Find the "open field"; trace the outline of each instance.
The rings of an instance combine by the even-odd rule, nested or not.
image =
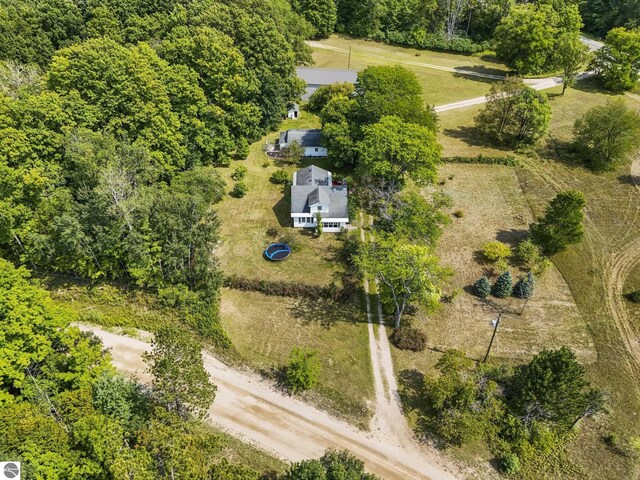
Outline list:
[[[603,104],[611,95],[598,91],[592,82],[580,82],[577,89],[569,89],[565,96],[551,95],[553,113],[550,131],[537,148],[522,152],[523,167],[511,170],[509,185],[519,185],[522,190],[505,197],[504,176],[494,169],[495,176],[483,177],[474,169],[497,167],[483,167],[448,165],[441,169],[441,178],[453,168],[474,174],[478,185],[469,185],[456,200],[456,183],[468,174],[459,175],[445,185],[466,215],[454,222],[442,241],[441,253],[445,259],[453,231],[470,238],[469,244],[481,241],[474,236],[483,229],[476,226],[468,231],[460,229],[474,207],[467,195],[485,182],[490,188],[478,202],[485,216],[498,197],[505,206],[500,217],[486,218],[504,231],[524,229],[531,218],[542,213],[548,201],[559,191],[570,188],[581,190],[587,198],[585,237],[583,242],[552,258],[559,274],[553,272],[542,279],[530,304],[545,302],[552,304],[538,313],[545,316],[546,309],[562,317],[555,319],[549,315],[541,322],[533,316],[530,335],[542,328],[542,339],[529,340],[529,349],[550,342],[553,347],[559,342],[573,346],[586,364],[588,374],[594,383],[608,392],[610,400],[608,415],[584,424],[578,437],[569,447],[582,479],[637,478],[638,467],[633,453],[622,453],[637,434],[640,399],[638,386],[640,321],[639,308],[622,299],[621,294],[638,281],[640,264],[640,191],[634,183],[628,163],[611,172],[595,174],[581,166],[553,157],[553,150],[543,148],[547,144],[562,144],[571,140],[574,120],[592,106]],[[474,138],[473,119],[479,107],[447,112],[441,115],[442,132],[440,136],[446,155],[508,154],[512,152],[481,144]],[[520,348],[512,349],[507,342],[519,340],[525,346],[528,338],[520,338],[506,328],[511,324],[526,324],[517,316],[507,317],[499,331],[492,355],[504,357],[519,353]],[[430,343],[437,345],[444,329],[434,325],[446,317],[447,310],[455,310],[467,294],[463,293],[450,305],[444,305],[441,311],[424,320]],[[415,365],[428,371],[437,360],[436,354],[426,354],[422,360],[415,355],[395,352],[399,369]],[[481,347],[472,348],[472,356],[482,355],[490,337],[489,316],[481,312],[477,321],[485,325]],[[513,198],[523,207],[524,200],[532,213],[523,216],[520,227],[514,220]],[[457,339],[471,343],[475,340],[461,319],[455,326]],[[620,439],[621,449],[606,447],[602,438],[613,433]],[[634,95],[626,95],[625,99],[630,106],[640,107]],[[559,331],[544,333],[545,328],[553,325],[550,320],[562,327]],[[471,262],[454,279],[454,284],[465,270],[479,268]],[[551,296],[562,277],[567,285]]]
[[[326,166],[326,159],[306,159],[297,165],[281,165],[277,159],[270,159],[261,149],[265,141],[273,142],[278,134],[273,131],[261,141],[251,145],[249,157],[242,161],[233,161],[229,168],[220,168],[219,172],[227,182],[230,190],[233,184],[231,177],[234,168],[243,164],[248,170],[244,181],[249,190],[244,198],[235,198],[229,195],[215,207],[221,220],[221,232],[222,243],[217,252],[225,275],[236,275],[267,280],[282,280],[327,286],[333,280],[340,267],[334,257],[339,244],[334,234],[325,234],[317,239],[312,232],[291,228],[289,189],[269,182],[269,176],[279,168],[284,168],[291,174],[302,166],[312,163],[321,166]],[[274,227],[279,233],[292,235],[300,247],[284,262],[270,262],[263,257],[263,251],[268,244],[278,240],[279,236],[270,237],[266,231]],[[320,127],[317,118],[302,111],[302,119],[285,121],[280,129]]]
[[[246,363],[255,369],[271,374],[287,363],[291,349],[296,346],[311,348],[317,351],[322,364],[322,370],[317,390],[303,394],[307,399],[365,429],[372,413],[370,409],[373,392],[372,376],[368,348],[366,318],[359,305],[335,304],[321,299],[313,300],[267,296],[260,293],[223,289],[221,316],[224,328],[231,338],[235,349]]]
[[[485,78],[464,75],[416,65],[418,63],[502,76],[506,74],[506,66],[484,57],[471,56],[398,47],[368,41],[333,36],[317,43],[333,49],[314,48],[313,57],[317,67],[346,69],[349,64],[349,48],[351,47],[350,69],[360,70],[370,65],[390,65],[401,64],[415,73],[423,88],[425,101],[433,106],[485,95],[488,91],[493,80]]]
[[[492,333],[490,322],[503,312],[500,328],[492,349],[492,357],[511,362],[527,359],[542,349],[570,345],[577,353],[582,362],[589,363],[595,361],[595,350],[586,325],[572,298],[570,291],[557,269],[551,267],[537,283],[535,294],[520,316],[523,302],[517,299],[492,299],[487,302],[480,300],[469,291],[469,286],[483,274],[487,274],[493,282],[498,272],[494,272],[492,266],[479,259],[478,252],[484,243],[496,239],[514,246],[525,234],[529,224],[533,219],[520,187],[515,168],[487,165],[461,165],[449,164],[440,168],[440,177],[448,180],[439,188],[453,199],[455,209],[464,211],[463,218],[455,218],[445,230],[437,251],[443,264],[452,267],[455,273],[446,290],[460,292],[452,302],[442,304],[437,313],[426,315],[419,309],[412,322],[426,332],[430,349],[420,354],[395,350],[397,371],[414,368],[428,373],[439,356],[438,351],[453,348],[463,349],[473,358],[481,360],[485,353]],[[524,274],[515,264],[510,269],[515,279]]]

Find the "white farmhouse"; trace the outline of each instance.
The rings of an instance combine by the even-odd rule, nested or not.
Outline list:
[[[317,216],[320,214],[324,232],[338,232],[349,224],[347,200],[348,196],[346,183],[334,183],[331,172],[314,165],[310,165],[294,173],[291,189],[291,216],[293,220],[293,226],[297,228],[315,228],[317,224]]]
[[[327,148],[321,145],[322,133],[321,129],[292,129],[280,133],[277,148],[279,151],[291,144],[291,143],[296,142],[304,148],[304,156],[309,157],[327,157]]]

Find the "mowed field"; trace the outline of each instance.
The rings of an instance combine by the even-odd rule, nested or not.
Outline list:
[[[270,174],[283,167],[291,176],[295,170],[311,163],[328,168],[325,159],[307,159],[296,165],[283,165],[276,159],[269,158],[261,148],[266,141],[274,142],[279,133],[273,132],[250,147],[249,157],[245,160],[232,162],[231,166],[219,169],[220,174],[227,181],[229,192],[234,183],[231,178],[234,168],[243,164],[248,170],[244,181],[249,190],[243,199],[227,195],[223,201],[215,207],[221,222],[220,230],[222,242],[216,253],[220,261],[225,275],[236,275],[270,281],[278,280],[318,285],[329,285],[341,268],[339,262],[334,260],[339,243],[334,234],[325,234],[318,238],[310,231],[291,228],[289,189],[269,182]],[[265,259],[263,253],[268,244],[277,241],[284,233],[293,236],[299,247],[286,261],[272,262]],[[281,130],[292,128],[320,128],[316,117],[303,112],[300,120],[290,120],[282,123]],[[268,234],[268,229],[275,229],[278,233],[275,237]]]
[[[260,293],[224,289],[222,294],[221,317],[223,324],[243,362],[266,375],[277,377],[277,371],[285,365],[293,347],[304,347],[316,351],[322,366],[318,387],[303,394],[304,398],[366,430],[373,412],[371,402],[373,398],[372,369],[369,356],[366,317],[359,305],[346,303],[339,304],[321,299],[287,298],[264,295]]]
[[[439,105],[485,95],[495,80],[448,71],[443,71],[437,67],[442,67],[500,76],[506,75],[507,70],[505,66],[491,58],[467,55],[462,55],[397,47],[369,41],[333,36],[327,39],[313,43],[313,58],[317,67],[346,69],[348,67],[355,70],[360,70],[370,65],[390,65],[401,64],[415,73],[423,88],[424,99],[428,104]],[[349,49],[351,49],[351,59],[349,62]]]
[[[640,173],[631,170],[631,159],[611,172],[597,174],[555,153],[554,145],[566,146],[571,139],[574,120],[592,107],[615,97],[600,90],[589,81],[581,82],[562,97],[559,89],[548,90],[553,113],[549,134],[534,147],[520,153],[485,145],[475,132],[473,119],[481,106],[441,113],[440,139],[446,156],[504,155],[515,154],[522,160],[522,166],[516,169],[496,166],[444,165],[439,176],[448,182],[441,187],[453,197],[456,209],[464,210],[464,217],[453,221],[445,232],[439,251],[444,261],[450,261],[457,272],[452,281],[451,289],[463,287],[484,271],[473,253],[483,242],[496,238],[509,242],[523,234],[532,218],[542,214],[548,203],[558,191],[574,188],[583,192],[587,199],[584,241],[553,258],[556,269],[548,272],[538,283],[535,295],[522,315],[508,314],[503,318],[492,353],[492,358],[509,362],[522,360],[544,347],[571,346],[585,364],[591,381],[607,392],[609,399],[608,414],[583,425],[577,438],[569,447],[580,479],[636,478],[639,472],[631,446],[639,432],[640,392],[637,381],[640,375],[640,309],[623,298],[622,294],[640,286]],[[418,323],[427,331],[430,352],[415,354],[394,351],[398,371],[414,367],[429,372],[439,357],[437,350],[450,346],[465,348],[475,359],[483,356],[491,336],[490,320],[496,316],[493,309],[484,306],[464,291],[450,304],[444,304],[439,312],[419,319]],[[623,98],[630,107],[640,109],[640,97],[628,93]],[[617,448],[608,447],[602,439],[612,434],[619,438]],[[522,303],[514,299],[506,302],[516,307]]]

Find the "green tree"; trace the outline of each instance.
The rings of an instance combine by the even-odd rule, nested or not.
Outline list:
[[[498,277],[492,288],[492,294],[499,298],[505,298],[511,295],[512,292],[513,282],[511,274],[509,271],[505,271]]]
[[[243,198],[246,194],[248,189],[246,184],[242,181],[237,181],[234,185],[234,186],[231,192],[232,195],[237,198]]]
[[[575,121],[574,128],[575,144],[582,153],[584,159],[589,166],[596,170],[612,170],[618,164],[626,159],[640,147],[640,114],[626,105],[623,100],[617,99],[612,101],[608,101],[605,105],[593,107]]]
[[[495,262],[508,259],[512,254],[511,248],[506,244],[502,242],[498,241],[492,241],[485,243],[482,247],[482,254],[487,260],[491,262]]]
[[[238,141],[236,145],[236,150],[235,155],[236,159],[240,160],[244,160],[248,157],[249,153],[249,145],[247,139],[242,136]]]
[[[316,351],[306,349],[298,347],[294,347],[291,351],[288,364],[285,370],[285,376],[287,384],[293,394],[313,388],[317,385],[321,369],[321,365]]]
[[[568,87],[572,87],[575,83],[579,72],[583,68],[588,64],[591,56],[588,47],[576,35],[569,33],[564,33],[558,41],[556,53],[557,57],[557,63],[562,72],[562,96]]]
[[[347,451],[341,451],[327,450],[323,456],[318,460],[306,460],[301,462],[295,463],[290,467],[282,478],[282,480],[337,480],[341,479],[358,480],[380,480],[376,476],[365,472],[364,467],[364,463],[351,454]]]
[[[151,352],[145,352],[144,359],[148,366],[148,372],[153,376],[152,387],[156,401],[168,412],[186,420],[193,416],[203,420],[207,415],[207,411],[215,397],[216,386],[209,381],[209,376],[204,367],[200,345],[184,333],[174,328],[163,327],[155,334]]]
[[[483,299],[487,298],[491,291],[491,284],[489,280],[486,276],[483,276],[475,282],[473,286],[473,290],[475,295]]]
[[[323,232],[322,215],[320,212],[317,212],[315,216],[316,224],[315,230],[317,238],[321,236]]]
[[[640,29],[614,28],[608,32],[605,41],[605,46],[596,53],[592,66],[598,76],[603,82],[606,88],[617,91],[622,90],[630,90],[634,88],[639,77],[640,63]]]
[[[585,369],[577,360],[574,353],[566,346],[556,350],[544,350],[534,357],[529,363],[516,368],[513,379],[513,389],[510,398],[516,412],[522,416],[525,424],[540,420],[549,420],[557,424],[559,428],[568,429],[572,426],[577,418],[581,418],[586,407],[595,399],[595,395],[589,388],[589,383],[585,378]],[[597,405],[603,405],[598,400]]]
[[[399,192],[408,177],[422,185],[428,184],[436,178],[436,166],[439,161],[442,148],[437,141],[434,133],[427,128],[416,124],[407,123],[397,116],[385,116],[377,123],[365,126],[363,130],[364,135],[357,148],[359,161],[358,174],[374,197],[374,203],[382,202],[387,208],[392,198]]]
[[[551,109],[546,95],[527,86],[519,78],[509,77],[505,81],[492,85],[490,92],[487,96],[487,104],[475,119],[476,126],[481,131],[497,142],[515,145],[522,143],[532,144],[545,133],[549,127],[551,115]]]
[[[432,108],[426,108],[422,98],[422,88],[415,74],[402,66],[370,66],[359,72],[355,87],[357,108],[355,112],[356,121],[360,124],[371,124],[379,121],[386,116],[393,116],[401,118],[405,122],[423,126],[435,133],[437,126],[437,118]]]
[[[528,272],[524,277],[520,278],[513,288],[513,292],[515,296],[521,299],[529,299],[533,296],[535,285],[535,279],[532,272]]]
[[[281,148],[281,154],[284,162],[292,164],[298,163],[305,153],[304,149],[298,141],[294,141],[289,144]]]
[[[231,175],[231,178],[236,181],[240,181],[244,179],[246,175],[247,171],[247,167],[243,166],[245,165],[241,165],[236,167]]]
[[[275,184],[279,184],[284,185],[288,183],[291,183],[291,177],[287,172],[286,170],[282,169],[277,169],[270,177],[270,181]]]
[[[382,295],[384,302],[393,306],[395,328],[399,328],[406,308],[411,302],[416,302],[430,309],[436,308],[441,296],[441,284],[449,275],[449,271],[439,265],[439,261],[428,246],[410,244],[396,240],[389,236],[385,236],[377,239],[375,243],[362,246],[354,260],[361,272],[366,275],[374,276],[380,280],[382,289]]]
[[[353,84],[344,82],[340,82],[327,85],[323,85],[316,89],[310,97],[307,104],[309,111],[316,113],[320,113],[331,100],[337,97],[342,96],[348,97],[352,96],[355,90]]]
[[[544,216],[531,226],[531,238],[543,251],[547,255],[553,255],[565,249],[570,245],[581,242],[584,232],[583,224],[584,216],[583,211],[586,205],[586,199],[581,192],[574,190],[567,190],[556,195],[547,208]]]
[[[335,0],[291,0],[293,10],[301,15],[308,20],[315,29],[317,38],[322,38],[327,37],[334,32],[335,26],[337,19],[337,8]]]

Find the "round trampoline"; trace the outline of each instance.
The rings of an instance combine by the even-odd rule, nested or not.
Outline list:
[[[275,261],[281,261],[287,258],[291,253],[291,248],[289,245],[280,243],[273,243],[268,246],[264,251],[264,255],[268,260]]]

